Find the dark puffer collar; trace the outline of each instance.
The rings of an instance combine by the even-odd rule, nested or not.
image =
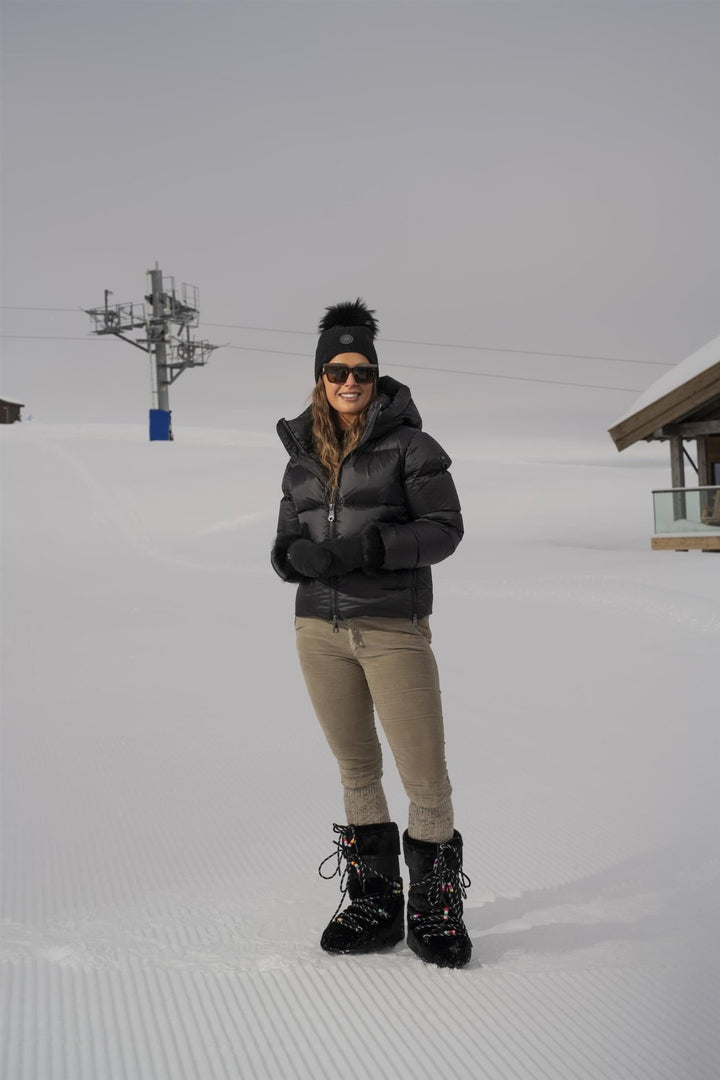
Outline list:
[[[378,379],[378,394],[368,410],[368,422],[362,442],[378,437],[398,426],[405,425],[418,429],[422,429],[422,420],[419,412],[413,401],[409,387],[388,376],[383,376]],[[277,432],[290,456],[294,456],[299,452],[312,453],[312,407],[308,406],[299,416],[289,421],[282,418],[277,425]]]

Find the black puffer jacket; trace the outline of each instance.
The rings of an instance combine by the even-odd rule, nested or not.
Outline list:
[[[422,422],[408,387],[387,376],[378,379],[378,395],[369,408],[366,430],[360,443],[342,463],[337,502],[331,507],[326,492],[327,475],[312,450],[311,407],[293,421],[280,420],[276,429],[290,456],[283,480],[277,535],[271,558],[273,567],[284,581],[297,582],[296,615],[330,620],[366,616],[419,618],[432,612],[432,578],[430,566],[451,555],[464,535],[458,495],[448,469],[452,461],[437,442],[421,430]],[[339,577],[310,579],[300,576],[286,557],[291,542],[301,536],[316,542],[358,536],[371,526],[376,526],[382,542],[381,564],[378,570],[354,570]]]

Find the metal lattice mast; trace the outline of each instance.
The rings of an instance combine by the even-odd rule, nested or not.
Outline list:
[[[101,335],[113,335],[140,349],[152,358],[154,373],[153,399],[150,411],[150,440],[172,439],[169,387],[186,368],[205,365],[212,351],[218,347],[191,337],[190,329],[199,326],[199,306],[197,287],[182,283],[180,297],[176,293],[174,277],[165,278],[157,263],[154,269],[148,271],[149,290],[143,303],[134,302],[110,305],[108,299],[113,293],[106,289],[104,307],[85,310],[94,322],[94,333]],[[128,336],[139,330],[145,330],[145,338]]]
[[[169,390],[170,382],[168,378],[166,351],[166,342],[169,328],[168,321],[163,312],[163,285],[162,272],[156,263],[155,269],[149,272],[151,283],[150,301],[151,305],[151,316],[148,320],[148,343],[153,349],[155,361],[157,401],[157,408],[163,411],[170,412],[169,399]]]

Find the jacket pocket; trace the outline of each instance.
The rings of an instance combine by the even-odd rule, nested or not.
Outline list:
[[[377,584],[379,588],[383,590],[399,592],[411,586],[410,574],[406,571],[378,571],[373,579]]]

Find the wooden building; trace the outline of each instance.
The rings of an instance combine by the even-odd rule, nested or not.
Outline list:
[[[11,424],[21,420],[21,409],[25,407],[23,404],[6,399],[0,397],[0,424]]]
[[[667,489],[654,491],[655,531],[652,541],[652,549],[720,551],[720,336],[680,363],[645,391],[631,409],[610,428],[609,432],[619,452],[641,440],[668,442],[670,453],[671,483]],[[687,444],[695,450],[694,458]]]

